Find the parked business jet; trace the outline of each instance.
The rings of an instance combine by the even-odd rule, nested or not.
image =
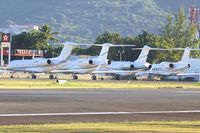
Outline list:
[[[63,67],[63,65],[65,65],[71,53],[73,46],[73,44],[69,44],[71,43],[64,45],[64,46],[59,56],[58,57],[50,58],[38,58],[23,60],[15,60],[10,62],[7,67],[6,70],[13,71],[18,71],[29,72],[33,73],[32,78],[36,78],[37,77],[33,74],[36,73],[49,72],[55,69],[58,69]]]
[[[114,45],[109,43],[106,43],[102,44],[75,44],[78,45],[91,45],[102,46],[101,52],[97,58],[89,59],[79,59],[72,61],[68,61],[67,65],[63,69],[57,70],[53,70],[52,73],[72,73],[73,75],[73,79],[76,79],[77,81],[78,77],[77,74],[92,74],[92,79],[95,80],[96,80],[96,75],[93,73],[92,72],[99,68],[101,66],[107,66],[111,64],[111,61],[107,59],[108,53],[110,47],[121,47],[132,46],[136,46],[134,45]]]
[[[152,68],[151,67],[151,64],[150,64],[146,62],[150,48],[149,46],[144,46],[138,58],[134,62],[128,61],[112,61],[111,65],[99,67],[98,70],[97,70],[92,73],[101,74],[109,74],[114,76],[116,80],[119,80],[120,78],[120,76],[124,76],[133,75],[138,72],[141,71]],[[136,78],[134,77],[133,77],[134,79]]]
[[[189,60],[190,55],[190,51],[191,49],[187,47],[186,49],[185,47],[184,53],[182,57],[181,61],[175,62],[162,62],[158,64],[153,64],[150,70],[149,71],[141,72],[136,73],[137,76],[146,75],[151,76],[149,77],[155,76],[159,76],[172,75],[176,75],[182,72],[188,68],[190,67]]]
[[[73,75],[73,79],[77,80],[78,78],[77,74],[81,74],[90,73],[95,70],[100,65],[108,65],[112,62],[107,59],[108,53],[110,46],[116,46],[118,45],[113,45],[109,43],[105,43],[101,45],[94,44],[92,45],[102,46],[101,52],[97,58],[89,59],[83,58],[85,59],[79,59],[67,62],[66,66],[61,69],[50,71],[53,73],[72,73]],[[94,74],[92,77],[93,81],[94,79],[95,81],[96,77]]]

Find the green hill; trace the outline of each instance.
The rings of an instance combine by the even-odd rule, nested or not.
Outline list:
[[[188,13],[189,6],[190,7],[199,7],[200,9],[200,0],[155,0],[156,4],[161,8],[167,11],[172,12],[172,13],[177,12],[178,9],[179,11],[179,8],[184,8],[185,12]]]
[[[140,34],[144,30],[153,33],[158,33],[160,29],[161,25],[163,25],[165,21],[165,17],[167,13],[168,6],[171,6],[173,2],[169,2],[170,5],[167,4],[168,1],[160,0],[100,0],[102,1],[96,0],[16,0],[8,0],[4,1],[1,1],[0,8],[0,27],[4,27],[8,25],[8,23],[15,23],[20,25],[31,24],[41,25],[45,23],[50,24],[54,30],[60,32],[59,37],[61,39],[71,41],[93,41],[97,35],[101,34],[108,31],[118,32],[125,36]],[[169,1],[175,1],[174,3],[178,4],[178,2],[174,0]],[[172,10],[176,10],[172,5]]]

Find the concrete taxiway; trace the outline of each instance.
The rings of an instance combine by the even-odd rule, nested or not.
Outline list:
[[[136,90],[114,89],[90,89],[86,90],[0,90],[0,125],[15,124],[59,123],[80,122],[112,122],[135,121],[169,120],[200,120],[200,91],[176,90],[167,89],[163,90]]]

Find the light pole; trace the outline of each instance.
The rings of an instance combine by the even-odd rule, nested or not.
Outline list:
[[[47,52],[47,50],[44,50],[43,52],[43,56],[44,58],[44,54],[48,53]]]
[[[118,50],[118,52],[120,56],[120,62],[122,59],[122,54],[126,51],[122,50],[123,51]]]

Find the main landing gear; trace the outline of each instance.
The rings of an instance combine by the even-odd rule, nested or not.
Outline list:
[[[115,80],[120,80],[120,76],[118,75],[116,75],[115,78]]]
[[[131,79],[133,80],[137,80],[136,76],[132,76]]]
[[[32,79],[36,79],[38,77],[34,74],[31,75]]]
[[[97,76],[96,75],[92,75],[91,79],[93,80],[97,80]],[[98,79],[103,80],[104,80],[104,77],[103,76]]]
[[[56,76],[52,74],[50,74],[49,77],[49,79],[57,79],[57,76]]]
[[[78,80],[78,76],[75,74],[72,75],[73,79],[74,80]]]
[[[14,73],[12,73],[10,77],[10,78],[14,78]]]
[[[97,78],[95,74],[93,74],[91,78],[92,80],[96,80]]]

